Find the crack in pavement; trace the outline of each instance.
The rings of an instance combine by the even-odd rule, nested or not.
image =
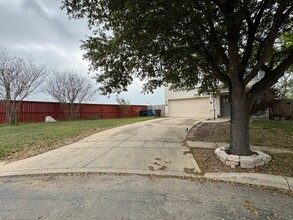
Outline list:
[[[286,180],[288,187],[289,191],[291,191],[290,185],[288,179],[284,176],[282,177]]]

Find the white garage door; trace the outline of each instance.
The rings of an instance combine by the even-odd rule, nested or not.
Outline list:
[[[171,117],[200,118],[209,118],[210,114],[210,106],[209,102],[210,102],[209,98],[196,98],[198,99],[193,99],[175,100],[171,100],[169,101],[168,112],[168,116]]]

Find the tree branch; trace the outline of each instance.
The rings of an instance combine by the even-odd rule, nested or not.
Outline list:
[[[220,43],[218,38],[216,32],[213,22],[209,19],[208,18],[208,22],[210,29],[210,33],[208,35],[210,39],[210,43],[213,43],[216,47],[216,49],[218,53],[225,65],[226,65],[227,69],[229,68],[229,60],[223,48]]]
[[[228,84],[230,81],[229,77],[223,73],[217,65],[213,58],[212,54],[208,51],[206,50],[204,51],[205,55],[209,58],[205,60],[207,61],[207,63],[212,70],[214,75],[221,81],[225,84]]]
[[[283,62],[278,65],[274,70],[270,70],[269,68],[264,68],[265,72],[265,76],[259,81],[253,85],[249,92],[250,97],[253,99],[254,99],[266,90],[274,85],[278,80],[278,79],[282,77],[287,69],[292,65],[293,65],[293,50],[290,55],[285,59],[284,58]]]
[[[253,51],[253,44],[255,39],[255,35],[259,25],[264,11],[271,0],[267,0],[263,2],[263,3],[260,7],[257,14],[256,15],[253,24],[249,16],[247,17],[248,29],[248,38],[244,53],[243,58],[240,64],[240,67],[241,77],[242,79],[245,73],[245,70],[249,61],[249,57],[250,58]]]
[[[282,0],[276,12],[273,23],[271,27],[270,31],[265,40],[262,49],[261,57],[251,72],[244,80],[244,84],[246,85],[254,78],[261,68],[267,59],[273,46],[275,39],[280,27],[283,23],[283,22],[289,15],[292,11],[293,10],[293,6],[292,6],[287,10],[285,14],[283,14],[290,0]]]

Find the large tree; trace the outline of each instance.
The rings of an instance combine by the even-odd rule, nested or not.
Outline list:
[[[146,79],[145,90],[151,90],[163,84],[170,83],[176,88],[192,89],[200,82],[204,89],[218,81],[224,83],[229,89],[231,108],[231,138],[230,153],[237,155],[250,155],[252,152],[249,145],[249,115],[252,104],[260,95],[274,84],[293,63],[293,46],[282,49],[278,44],[280,38],[292,28],[292,20],[293,0],[240,0],[203,0],[199,1],[189,0],[182,1],[170,0],[62,0],[63,6],[71,18],[88,18],[88,24],[94,34],[83,41],[82,48],[86,50],[85,56],[91,63],[91,68],[97,71],[97,81],[104,83],[101,89],[104,93],[119,92],[125,90],[135,76],[141,79]],[[253,85],[251,83],[260,70],[266,74],[262,79]]]

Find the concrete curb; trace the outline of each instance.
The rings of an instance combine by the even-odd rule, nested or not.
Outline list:
[[[187,178],[191,177],[196,178],[205,178],[201,175],[191,174],[183,172],[175,171],[176,170],[166,171],[160,171],[158,170],[154,171],[139,169],[126,169],[100,168],[99,169],[95,168],[71,168],[67,169],[48,169],[44,170],[38,169],[30,170],[16,171],[12,171],[0,172],[0,178],[16,176],[42,175],[57,174],[64,174],[69,173],[67,174],[73,173],[71,174],[78,173],[98,173],[96,174],[102,173],[121,174],[121,173],[125,174],[142,175],[148,175],[165,176],[182,177]]]
[[[210,179],[225,181],[237,182],[239,183],[259,185],[266,186],[274,187],[291,191],[293,191],[293,177],[289,177],[257,173],[205,173],[204,176],[205,178]],[[188,147],[193,148],[208,148],[215,149],[215,148],[228,145],[228,143],[200,142],[202,141],[186,141]],[[271,149],[263,147],[255,146],[251,147],[254,149],[271,151]],[[279,150],[279,149],[275,151],[278,152],[283,152],[287,153],[288,152],[292,153],[292,151],[284,150]]]
[[[293,191],[293,177],[288,177],[272,175],[256,173],[207,173],[203,175],[190,174],[181,172],[173,171],[153,171],[137,169],[119,169],[103,168],[99,169],[93,168],[92,169],[86,168],[76,168],[74,169],[53,169],[41,170],[37,169],[28,171],[24,171],[12,172],[14,171],[0,173],[0,178],[19,176],[39,175],[60,174],[90,173],[95,173],[100,174],[107,173],[115,175],[123,174],[138,175],[152,175],[165,177],[198,178],[204,178],[214,180],[219,180],[229,182],[234,182],[238,183],[249,184],[272,187],[286,190]]]
[[[204,178],[218,180],[235,182],[240,183],[249,184],[266,186],[284,189],[291,191],[293,190],[293,178],[291,177],[287,177],[274,175],[255,173],[208,173],[204,174]]]

